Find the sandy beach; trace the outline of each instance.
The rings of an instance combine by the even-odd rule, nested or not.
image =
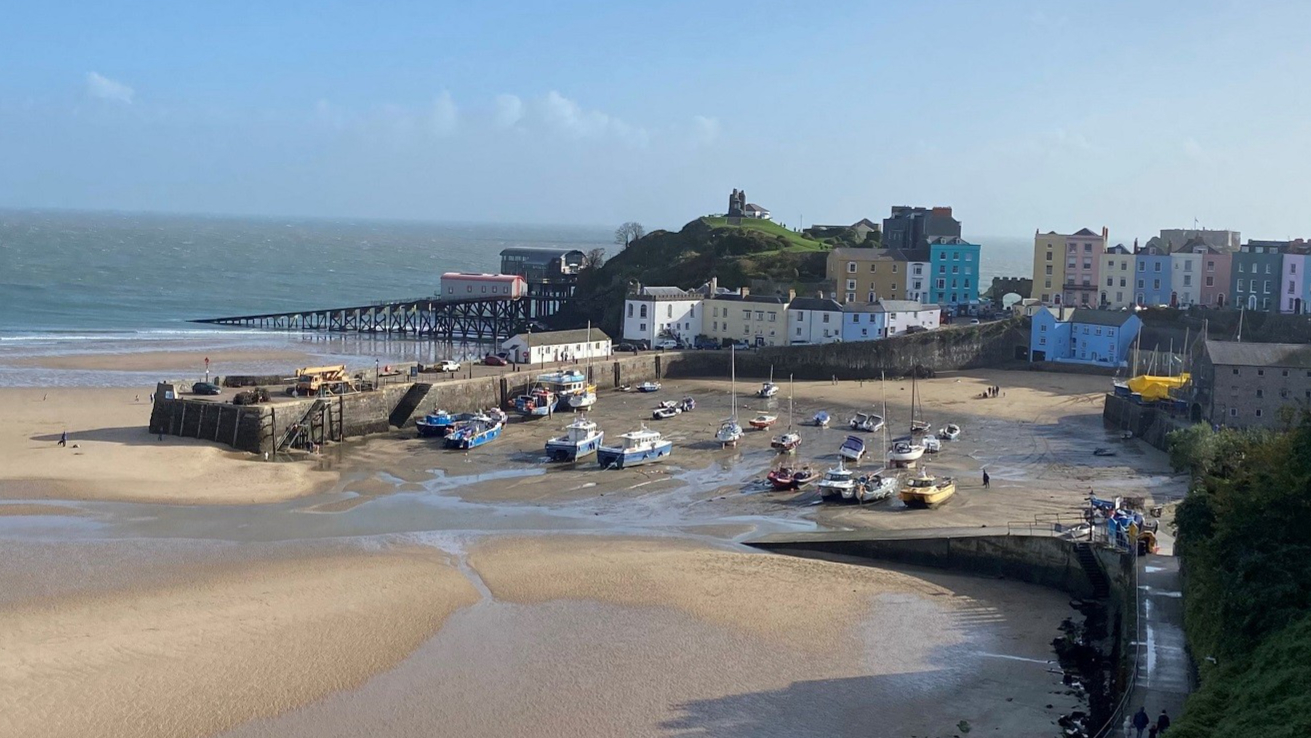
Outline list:
[[[43,368],[55,370],[96,370],[126,372],[157,371],[163,373],[185,373],[203,378],[206,357],[211,360],[211,373],[217,375],[234,374],[233,367],[240,369],[243,365],[279,363],[291,367],[314,365],[320,361],[308,352],[289,350],[224,350],[220,351],[159,351],[124,353],[75,353],[21,358],[12,360],[14,366]]]

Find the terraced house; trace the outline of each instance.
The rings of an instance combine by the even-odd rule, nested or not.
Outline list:
[[[1283,252],[1288,242],[1276,241],[1250,240],[1233,255],[1232,263],[1233,293],[1234,306],[1254,310],[1269,311],[1278,307],[1278,286],[1283,273]]]
[[[747,288],[741,288],[738,293],[717,295],[704,300],[702,312],[702,331],[708,337],[722,343],[727,341],[742,342],[757,346],[775,346],[787,344],[787,305],[794,295],[782,296],[751,295]]]
[[[929,301],[957,314],[969,313],[978,303],[978,274],[980,254],[980,246],[956,237],[936,237],[929,239],[930,265],[931,272]]]
[[[1101,258],[1101,263],[1099,271],[1100,289],[1099,303],[1103,308],[1120,309],[1134,305],[1135,255],[1121,243],[1107,249]]]
[[[828,254],[826,266],[826,277],[835,284],[835,299],[844,304],[853,302],[872,303],[882,299],[898,299],[904,295],[906,268],[910,262],[905,253],[897,249],[883,248],[835,248]]]

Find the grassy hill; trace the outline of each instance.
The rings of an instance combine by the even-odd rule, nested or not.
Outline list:
[[[580,278],[578,297],[550,322],[557,328],[581,327],[590,319],[613,336],[620,334],[623,303],[632,283],[686,288],[696,288],[715,277],[723,288],[747,287],[752,279],[769,279],[782,284],[822,280],[825,275],[825,260],[829,246],[768,221],[706,217],[693,220],[677,232],[657,230],[635,241],[600,268],[586,273]]]

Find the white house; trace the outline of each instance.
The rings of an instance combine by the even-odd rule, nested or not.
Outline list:
[[[1180,307],[1190,306],[1200,301],[1200,293],[1202,282],[1202,254],[1182,251],[1170,254],[1171,280],[1171,304]]]
[[[676,287],[652,287],[642,286],[625,300],[623,324],[623,338],[628,341],[644,341],[651,347],[658,339],[673,339],[689,346],[702,331],[703,295],[697,292],[689,292]]]
[[[612,342],[609,336],[598,328],[519,334],[502,342],[501,349],[510,353],[511,360],[518,363],[531,364],[559,361],[583,360],[609,357],[612,352]]]
[[[924,302],[930,299],[930,284],[931,264],[928,260],[927,249],[924,254],[924,261],[909,261],[906,268],[906,284],[904,292],[907,300],[913,301]],[[911,254],[916,252],[907,252]]]
[[[505,297],[518,298],[527,294],[526,281],[523,276],[508,274],[468,273],[448,272],[441,275],[440,294],[442,298],[448,300],[471,299],[480,299],[494,297]]]
[[[798,297],[791,300],[787,307],[787,335],[789,344],[814,344],[838,342],[842,340],[843,326],[843,306],[831,298],[817,297],[812,298]]]
[[[843,306],[842,325],[842,341],[849,342],[870,341],[882,338],[886,323],[886,314],[881,308],[876,309],[876,303],[862,304],[851,302]]]
[[[747,203],[742,210],[743,217],[767,220],[771,219],[771,214],[769,210],[753,203]]]
[[[882,322],[883,332],[882,337],[889,337],[898,335],[913,327],[931,330],[939,328],[941,316],[941,308],[935,304],[926,305],[916,301],[902,300],[884,300],[874,304],[874,310],[885,314]]]

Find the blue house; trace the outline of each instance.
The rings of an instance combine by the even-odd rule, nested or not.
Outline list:
[[[1283,253],[1287,248],[1287,242],[1275,241],[1249,240],[1247,244],[1242,245],[1239,251],[1233,254],[1231,271],[1233,307],[1265,311],[1278,310],[1279,289],[1283,272]]]
[[[846,342],[854,342],[876,340],[886,336],[887,320],[887,314],[877,303],[871,304],[849,303],[843,306],[841,341]]]
[[[1170,256],[1164,248],[1148,246],[1139,249],[1136,254],[1135,288],[1133,292],[1136,304],[1142,306],[1170,305],[1172,288],[1171,283],[1172,274]]]
[[[956,237],[939,236],[929,239],[930,262],[929,303],[940,305],[954,314],[965,314],[978,304],[980,246]]]
[[[1031,332],[1030,361],[1050,361],[1115,367],[1123,365],[1142,326],[1141,320],[1132,312],[1085,309],[1056,309],[1045,308],[1034,315]]]

